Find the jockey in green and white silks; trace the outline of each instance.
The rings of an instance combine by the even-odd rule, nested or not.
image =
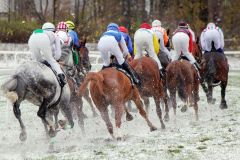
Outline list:
[[[46,61],[50,64],[54,71],[56,71],[60,81],[60,85],[63,87],[66,83],[65,76],[60,66],[57,61],[58,60],[60,59],[61,55],[61,49],[60,38],[54,33],[55,29],[55,27],[52,23],[48,22],[42,26],[42,29],[38,29],[34,30],[28,41],[28,43],[31,54],[32,59],[41,62],[45,60]]]

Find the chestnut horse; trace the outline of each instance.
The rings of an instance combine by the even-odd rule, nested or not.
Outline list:
[[[173,107],[174,111],[174,115],[176,115],[176,105],[177,107],[176,100],[176,92],[178,92],[178,95],[183,102],[189,104],[194,107],[195,112],[196,120],[198,120],[198,106],[197,102],[199,101],[199,82],[197,72],[193,65],[189,62],[186,60],[177,60],[179,61],[174,61],[169,64],[166,70],[166,76],[167,87],[170,93],[170,97]]]
[[[124,106],[127,101],[132,100],[136,105],[141,115],[146,121],[149,127],[151,132],[157,129],[149,120],[147,115],[143,108],[143,105],[138,91],[136,86],[132,86],[130,79],[123,73],[113,68],[107,68],[98,72],[89,72],[86,77],[79,90],[79,95],[82,95],[85,91],[89,82],[90,82],[90,91],[92,99],[100,113],[102,118],[105,122],[108,130],[113,139],[115,137],[113,131],[113,127],[109,117],[108,110],[109,105],[113,106],[115,110],[115,117],[116,135],[117,139],[121,138],[119,131],[121,126],[121,118],[124,111]]]
[[[153,97],[156,105],[156,111],[161,123],[161,128],[165,129],[165,126],[162,119],[162,113],[160,105],[160,98],[163,98],[166,106],[167,110],[165,118],[168,119],[168,110],[167,97],[166,97],[164,92],[162,80],[161,80],[157,64],[152,58],[148,57],[141,57],[143,58],[135,59],[129,63],[137,73],[140,78],[142,82],[142,85],[140,89],[139,87],[139,91],[141,96],[144,101],[144,102],[146,109],[147,113],[149,109],[149,97]]]
[[[213,89],[216,85],[214,82],[218,82],[218,86],[219,84],[221,88],[221,102],[220,107],[221,109],[225,109],[227,108],[227,104],[225,98],[225,94],[228,81],[228,74],[229,70],[228,61],[226,57],[223,53],[219,53],[215,51],[211,52],[208,52],[203,54],[202,66],[203,76],[204,81],[207,83],[208,89],[206,93],[208,103],[213,104],[215,103],[216,99],[214,99],[212,95]]]

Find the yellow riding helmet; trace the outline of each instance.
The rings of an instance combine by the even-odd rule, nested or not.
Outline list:
[[[75,28],[75,24],[71,21],[66,21],[66,23],[69,29],[74,29]]]

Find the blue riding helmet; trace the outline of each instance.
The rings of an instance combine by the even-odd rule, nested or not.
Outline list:
[[[119,31],[119,26],[115,23],[110,23],[107,27],[107,31],[111,30],[116,31],[120,32]]]

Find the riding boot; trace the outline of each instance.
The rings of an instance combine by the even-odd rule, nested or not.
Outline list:
[[[63,87],[64,87],[64,86],[66,83],[65,75],[63,74],[58,74],[58,77],[60,82],[60,86]]]
[[[200,83],[203,83],[203,80],[200,74],[199,70],[201,69],[200,65],[196,62],[195,61],[194,66],[196,69],[197,73]]]
[[[139,86],[141,86],[141,83],[133,69],[131,68],[127,62],[128,61],[124,61],[124,63],[122,65],[123,69],[127,71],[133,79],[134,83]]]

